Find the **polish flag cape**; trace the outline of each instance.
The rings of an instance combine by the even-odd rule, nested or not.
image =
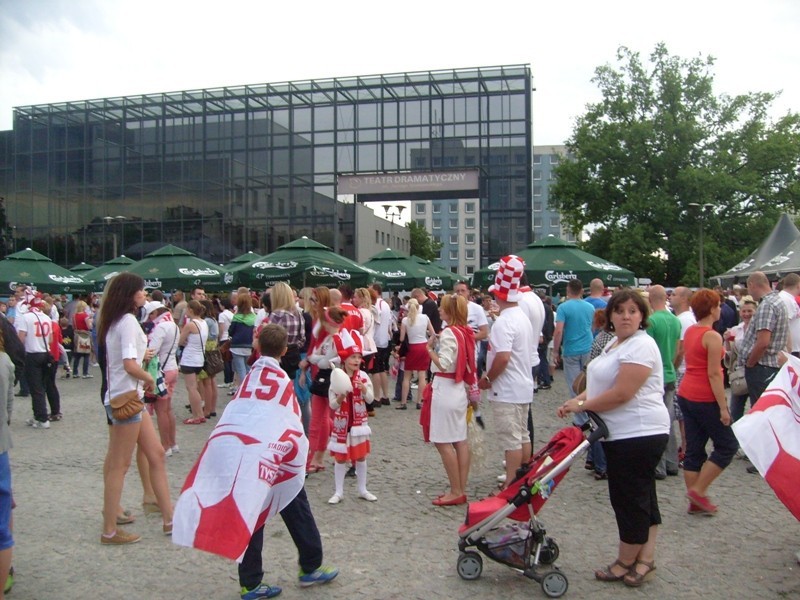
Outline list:
[[[800,521],[800,360],[789,355],[788,360],[750,411],[733,425],[734,432],[748,457],[779,498],[796,518]]]
[[[174,511],[172,541],[178,545],[195,548],[241,562],[243,556],[253,532],[292,501],[304,486],[308,441],[303,432],[300,409],[295,396],[292,382],[273,357],[262,357],[257,360],[233,399],[227,406],[186,480]]]

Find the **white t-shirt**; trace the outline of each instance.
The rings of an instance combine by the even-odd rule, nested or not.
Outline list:
[[[689,327],[696,324],[696,320],[692,311],[689,309],[675,316],[681,321],[681,328],[680,341],[683,342],[685,334]],[[681,374],[685,373],[686,366],[684,358],[678,368],[678,373]]]
[[[402,319],[402,325],[404,325],[406,329],[406,335],[409,344],[418,344],[427,342],[427,331],[430,320],[427,316],[420,312],[416,315],[415,323],[411,325],[407,316]]]
[[[254,330],[258,330],[258,328],[269,318],[269,313],[264,308],[260,308],[257,312],[254,326]]]
[[[52,321],[49,316],[44,314],[36,308],[27,312],[22,315],[18,315],[15,321],[15,326],[18,332],[25,332],[26,336],[24,344],[26,353],[41,353],[48,352],[52,339]]]
[[[534,383],[532,375],[532,348],[536,348],[531,324],[526,315],[519,306],[507,308],[501,312],[491,329],[487,359],[487,372],[490,368],[498,352],[510,352],[510,357],[506,369],[492,382],[488,400],[510,403],[529,404],[532,400],[534,389]]]
[[[219,326],[219,342],[226,341],[229,337],[228,330],[232,321],[233,314],[230,310],[226,309],[220,313],[218,318]]]
[[[601,416],[609,430],[608,441],[668,433],[670,424],[669,415],[663,401],[663,366],[659,349],[655,341],[644,330],[640,330],[615,348],[616,338],[610,342],[599,356],[589,363],[587,370],[587,399],[589,400],[614,387],[621,364],[630,364],[643,365],[651,368],[651,374],[631,400],[611,410],[602,412]]]
[[[161,321],[151,330],[148,346],[156,350],[162,370],[169,371],[178,369],[176,358],[176,353],[180,334],[177,325],[172,321]]]
[[[534,340],[534,345],[532,349],[532,353],[533,367],[538,366],[540,362],[538,352],[538,346],[545,320],[545,310],[543,302],[536,293],[529,291],[521,294],[518,305],[526,315],[531,322]]]
[[[467,304],[468,310],[468,314],[467,323],[474,333],[478,333],[480,326],[488,326],[488,320],[485,311],[482,306],[469,300]]]
[[[135,359],[138,363],[142,363],[147,345],[147,339],[139,324],[138,320],[131,314],[126,314],[109,327],[106,337],[106,342],[108,378],[108,386],[104,401],[105,406],[109,404],[110,398],[138,388],[140,399],[143,395],[141,382],[127,373],[124,368],[123,359]]]
[[[381,348],[386,348],[389,344],[391,338],[393,322],[391,309],[388,303],[379,297],[375,305],[378,314],[375,320],[374,331],[374,339],[376,347]]]
[[[204,346],[209,337],[208,327],[204,320],[200,319],[193,319],[189,325],[191,333],[188,336],[181,358],[180,366],[195,367],[202,367],[205,361],[204,352]],[[196,325],[199,329],[199,335],[197,332]]]
[[[791,351],[796,352],[800,351],[800,307],[797,303],[794,296],[783,290],[779,292],[779,296],[786,306],[788,319],[788,323],[791,340]]]

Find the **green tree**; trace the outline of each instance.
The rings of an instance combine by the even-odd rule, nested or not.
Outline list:
[[[414,221],[411,221],[407,224],[410,231],[410,253],[421,258],[432,261],[438,259],[438,252],[442,247],[442,243],[435,241],[425,228]]]
[[[750,93],[733,97],[713,94],[713,57],[686,60],[669,54],[664,44],[658,44],[645,65],[638,54],[624,47],[618,49],[616,69],[608,64],[597,68],[593,80],[601,92],[602,100],[588,105],[585,115],[579,117],[567,145],[573,160],[561,161],[551,193],[550,206],[560,211],[566,224],[576,232],[586,228],[592,233],[586,249],[634,271],[637,275],[670,284],[697,284],[699,240],[703,229],[706,277],[723,272],[757,247],[782,213],[800,211],[800,115],[791,112],[774,121],[767,117],[776,93]]]

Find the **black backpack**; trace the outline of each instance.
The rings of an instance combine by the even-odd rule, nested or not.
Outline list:
[[[18,335],[14,325],[10,323],[5,315],[0,312],[0,328],[2,331],[5,351],[13,362],[17,379],[18,379],[24,368],[25,352],[25,348]]]

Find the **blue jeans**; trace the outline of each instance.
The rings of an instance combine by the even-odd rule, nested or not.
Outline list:
[[[750,399],[751,407],[756,403],[765,390],[768,385],[778,373],[779,369],[758,364],[754,367],[745,367],[745,379],[747,384]]]
[[[570,356],[563,356],[563,368],[568,388],[568,395],[573,396],[572,385],[575,379],[578,375],[586,366],[589,360],[589,353]],[[601,442],[597,441],[592,445],[587,456],[587,460],[593,462],[595,472],[600,473],[605,473],[607,469],[606,459]],[[584,413],[579,413],[574,416],[574,423],[579,426],[587,422],[590,418]]]
[[[249,355],[245,356],[245,355],[232,354],[232,362],[233,368],[238,378],[238,383],[240,386],[249,371],[249,367],[247,364],[247,360]]]
[[[670,428],[668,442],[663,454],[656,468],[656,474],[664,476],[669,472],[676,473],[679,469],[677,437],[673,425],[675,418],[675,402],[676,392],[674,384],[669,384],[670,389],[665,389],[663,399],[665,405],[668,411],[670,422]]]

